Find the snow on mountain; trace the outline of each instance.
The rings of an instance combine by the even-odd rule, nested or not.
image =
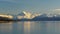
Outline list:
[[[39,14],[31,14],[33,13],[23,11],[23,13],[18,14],[17,18],[20,19],[24,18],[29,19],[31,19],[35,17],[41,15]]]
[[[39,16],[40,17],[60,17],[60,14],[36,14],[38,13],[32,14],[33,13],[23,11],[22,13],[18,14],[17,18],[20,19],[24,18],[28,19],[32,19]]]

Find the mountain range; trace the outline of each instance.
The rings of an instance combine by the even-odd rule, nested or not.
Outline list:
[[[60,21],[60,14],[32,14],[29,12],[25,12],[21,13],[17,15],[2,15],[4,16],[0,15],[0,20],[5,20],[3,21],[7,20],[7,21],[11,20],[15,21],[13,20],[18,21],[18,20],[21,21]],[[9,17],[10,17],[10,18],[9,19]]]

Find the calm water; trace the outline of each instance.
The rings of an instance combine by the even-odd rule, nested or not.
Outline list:
[[[6,22],[0,23],[0,34],[60,34],[60,21],[26,21],[22,22]]]

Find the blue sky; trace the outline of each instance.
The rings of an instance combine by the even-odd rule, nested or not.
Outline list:
[[[27,12],[37,13],[35,12],[40,13],[60,13],[60,0],[0,0],[0,13],[3,14],[18,14],[23,11],[29,11]]]

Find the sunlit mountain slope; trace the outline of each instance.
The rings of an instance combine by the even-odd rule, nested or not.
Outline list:
[[[26,18],[27,19],[31,19],[35,17],[41,15],[39,14],[31,14],[33,13],[23,11],[24,16],[19,15],[19,16],[16,17],[19,19]]]

